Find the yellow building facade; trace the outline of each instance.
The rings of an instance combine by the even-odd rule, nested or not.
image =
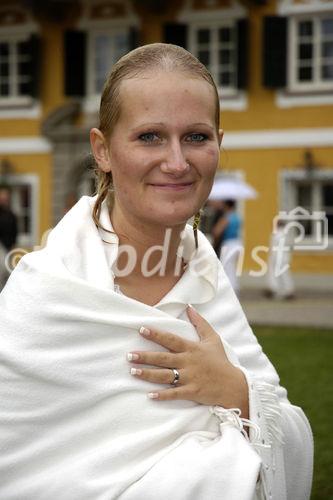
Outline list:
[[[1,2],[0,11],[0,180],[12,184],[14,209],[20,212],[20,233],[19,244],[31,248],[39,243],[43,233],[55,224],[74,200],[92,190],[92,173],[89,169],[89,128],[97,124],[98,100],[105,73],[120,56],[138,45],[162,41],[183,45],[209,67],[220,90],[221,102],[221,125],[225,132],[220,164],[221,173],[241,177],[258,191],[258,198],[242,203],[239,208],[243,219],[244,271],[257,270],[258,265],[253,258],[253,249],[268,245],[274,217],[281,211],[288,213],[297,206],[311,212],[326,212],[328,235],[325,249],[318,239],[316,220],[302,221],[305,231],[306,247],[295,251],[292,268],[297,272],[332,273],[333,267],[333,1],[288,1],[186,0],[175,2],[84,0],[70,2]],[[263,260],[268,255],[262,250]]]

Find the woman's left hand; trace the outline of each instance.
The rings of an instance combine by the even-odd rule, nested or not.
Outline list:
[[[174,378],[173,367],[179,371],[179,383],[165,390],[147,394],[150,398],[162,400],[172,400],[181,399],[190,400],[207,405],[218,405],[227,408],[239,408],[243,418],[248,418],[248,386],[243,372],[228,360],[220,337],[206,320],[192,307],[187,307],[188,318],[195,327],[200,338],[200,342],[186,340],[177,335],[156,330],[141,328],[140,333],[148,339],[168,349],[169,352],[132,351],[128,356],[128,360],[137,364],[154,365],[159,368],[144,368],[136,367],[131,369],[131,374],[139,378],[153,383],[172,384]]]

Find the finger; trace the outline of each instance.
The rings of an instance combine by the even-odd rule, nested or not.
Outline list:
[[[196,329],[199,335],[201,340],[204,340],[214,336],[218,335],[209,323],[205,319],[205,318],[198,313],[190,304],[186,310],[189,318],[191,322]]]
[[[154,383],[167,384],[172,384],[175,377],[173,371],[169,369],[148,369],[136,367],[132,367],[130,370],[131,375],[146,381]],[[181,372],[179,372],[180,378],[181,376]]]
[[[183,366],[183,357],[181,353],[160,352],[138,351],[132,351],[127,354],[127,360],[131,362],[140,363],[150,365],[154,365],[160,367],[173,368],[177,368]]]
[[[162,400],[160,401],[175,400],[189,400],[191,399],[189,395],[184,387],[172,387],[172,388],[157,392],[153,392],[147,394],[150,399]]]
[[[168,349],[173,352],[184,352],[191,349],[195,343],[191,341],[183,339],[177,335],[167,332],[162,332],[158,330],[152,329],[148,329],[142,326],[139,331],[141,335],[150,340]]]

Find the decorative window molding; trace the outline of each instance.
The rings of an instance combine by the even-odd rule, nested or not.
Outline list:
[[[217,8],[219,1],[200,2],[200,8],[196,7],[198,3],[188,0],[176,20],[187,25],[187,39],[186,48],[205,64],[210,71],[218,87],[221,100],[221,110],[244,110],[247,106],[247,95],[245,91],[243,81],[240,85],[240,80],[245,78],[245,60],[240,63],[239,58],[240,51],[244,55],[244,48],[240,49],[240,45],[244,44],[244,40],[247,35],[247,26],[240,26],[239,21],[245,19],[248,11],[237,1],[232,1],[230,7]],[[239,74],[244,70],[244,75]]]
[[[277,10],[278,14],[282,15],[299,14],[317,13],[326,12],[332,11],[332,1],[328,0],[303,0],[299,1],[291,0],[279,0]]]
[[[325,169],[312,172],[311,179],[305,169],[304,169],[290,170],[285,169],[280,172],[280,210],[289,212],[296,207],[301,207],[306,210],[311,214],[314,212],[325,212],[329,221],[328,224],[329,231],[328,238],[328,246],[326,250],[320,250],[320,253],[331,253],[333,249],[333,183],[333,169]],[[316,246],[316,220],[309,218],[309,220],[302,221],[305,231],[304,242],[308,248],[313,244],[313,250],[306,249],[297,251],[304,253],[318,253]]]
[[[237,0],[230,0],[230,7],[222,6],[224,7],[218,6],[222,2],[214,1],[207,1],[199,2],[203,5],[197,6],[198,3],[193,0],[186,0],[183,8],[178,17],[179,22],[210,21],[214,19],[223,17],[225,19],[232,19],[245,17],[247,15],[247,11],[243,5]]]

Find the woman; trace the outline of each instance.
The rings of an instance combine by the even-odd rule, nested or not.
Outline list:
[[[301,409],[291,405],[272,365],[261,351],[209,242],[194,226],[194,233],[186,221],[199,212],[209,194],[218,163],[222,132],[219,128],[219,98],[212,77],[201,63],[184,49],[173,45],[151,44],[132,51],[115,64],[105,84],[101,102],[99,127],[91,130],[91,145],[98,167],[98,196],[81,198],[49,235],[46,248],[23,257],[0,297],[2,378],[0,419],[5,438],[0,459],[0,499],[126,500],[184,499],[205,500],[210,499],[249,500],[255,498],[308,499],[312,472],[312,440],[310,427]]]

